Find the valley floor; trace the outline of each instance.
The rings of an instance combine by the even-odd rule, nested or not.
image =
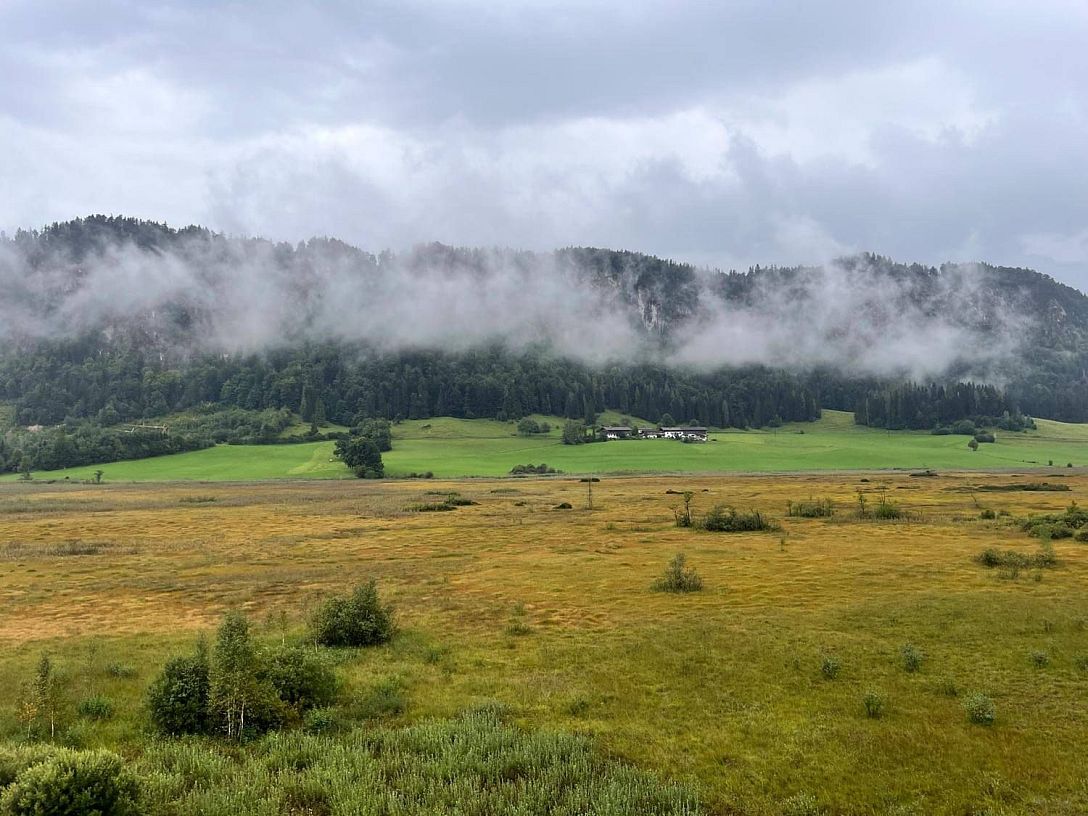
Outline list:
[[[695,788],[711,813],[775,814],[809,797],[828,813],[947,814],[1077,814],[1088,812],[1084,765],[1088,726],[1088,543],[1055,539],[1056,566],[1010,570],[987,568],[974,560],[987,546],[1035,555],[1041,543],[1022,532],[1012,519],[1088,501],[1088,475],[1061,473],[1045,477],[1068,491],[990,490],[1037,480],[1033,475],[957,473],[925,478],[858,473],[785,476],[661,476],[578,479],[121,485],[7,484],[0,487],[0,734],[18,740],[17,698],[42,650],[50,652],[72,700],[97,693],[115,701],[115,717],[99,723],[68,711],[60,739],[139,755],[146,738],[145,689],[168,655],[187,649],[230,608],[244,609],[268,639],[299,636],[305,614],[326,594],[373,576],[396,609],[402,633],[390,645],[344,658],[350,695],[391,680],[401,688],[407,707],[381,721],[404,725],[496,701],[520,727],[587,734],[597,750]],[[714,534],[674,526],[680,491],[691,490],[697,516],[719,503],[758,509],[782,524],[777,532]],[[704,578],[704,591],[686,596],[652,592],[649,586],[678,551]],[[787,503],[826,497],[837,507],[831,519],[783,519]],[[905,521],[856,519],[858,492],[872,505],[883,497],[907,512]],[[990,728],[967,721],[963,699],[973,691],[991,696],[998,715]],[[448,513],[419,513],[409,509],[454,492],[478,503]],[[863,702],[869,690],[887,701],[883,718],[867,718]],[[924,655],[919,672],[906,671],[901,651],[908,642]],[[832,679],[824,673],[829,658],[841,667]]]

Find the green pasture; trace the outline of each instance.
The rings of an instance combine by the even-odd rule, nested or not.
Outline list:
[[[577,446],[562,445],[559,432],[563,420],[542,417],[554,425],[551,434],[528,438],[516,435],[514,422],[446,418],[406,421],[394,427],[394,450],[383,455],[388,475],[431,472],[437,477],[502,476],[516,464],[546,464],[568,473],[770,472],[858,469],[1011,469],[1088,464],[1088,426],[1038,420],[1039,430],[1025,433],[997,433],[997,443],[982,445],[972,453],[964,436],[935,436],[925,432],[890,432],[853,425],[851,413],[824,410],[823,418],[815,423],[796,423],[777,429],[717,432],[704,444],[686,444],[670,440],[627,440]],[[203,451],[34,474],[36,479],[90,479],[99,468],[109,481],[311,479],[348,477],[347,469],[333,458],[333,442],[264,446],[220,446]]]

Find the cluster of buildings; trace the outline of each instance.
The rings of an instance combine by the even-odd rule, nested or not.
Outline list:
[[[708,428],[700,426],[664,427],[652,428],[634,428],[626,426],[602,426],[599,430],[599,435],[606,440],[631,439],[655,439],[660,438],[694,442],[705,442],[708,438]]]

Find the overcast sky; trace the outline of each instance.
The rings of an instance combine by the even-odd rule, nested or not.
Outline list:
[[[372,250],[424,241],[546,249],[573,243],[628,248],[725,268],[818,261],[859,249],[917,261],[978,260],[1036,268],[1088,289],[1088,4],[1082,0],[937,1],[587,2],[352,0],[319,3],[126,0],[0,0],[0,229],[11,231],[98,211],[288,240],[330,234]]]

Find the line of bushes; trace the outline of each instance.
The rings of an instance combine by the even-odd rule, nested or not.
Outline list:
[[[173,657],[148,689],[148,704],[151,721],[157,731],[169,735],[197,734],[222,735],[232,740],[245,739],[287,726],[300,724],[308,712],[334,703],[340,684],[324,655],[313,647],[285,645],[262,649],[252,642],[248,620],[239,612],[229,612],[219,627],[214,646],[210,649],[201,641],[193,654]],[[358,585],[351,594],[329,597],[312,615],[308,629],[312,644],[331,647],[366,647],[388,642],[394,634],[393,611],[381,603],[374,581]]]
[[[1035,515],[1021,521],[1020,525],[1022,530],[1036,537],[1046,540],[1052,539],[1073,538],[1082,542],[1088,542],[1088,510],[1080,508],[1075,501],[1061,514]]]

